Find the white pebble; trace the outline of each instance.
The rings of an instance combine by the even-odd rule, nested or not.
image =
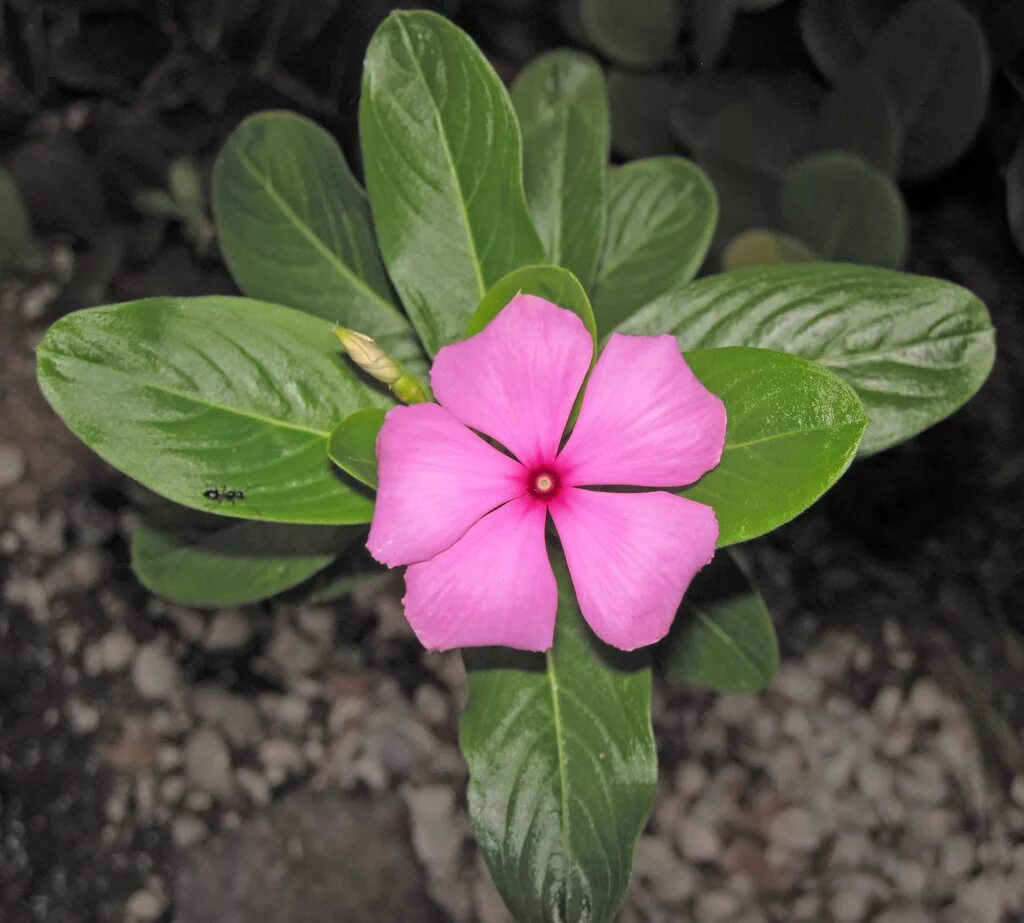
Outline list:
[[[136,688],[145,698],[158,699],[167,697],[180,685],[180,673],[178,667],[160,643],[155,642],[146,645],[139,650],[133,666],[132,677]]]

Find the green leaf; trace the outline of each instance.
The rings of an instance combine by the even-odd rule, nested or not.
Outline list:
[[[543,265],[526,267],[510,273],[490,288],[467,325],[466,336],[471,336],[482,331],[493,318],[519,293],[536,295],[578,315],[597,343],[597,329],[593,311],[588,298],[579,281],[567,270],[560,267]]]
[[[215,296],[190,299],[156,298],[76,312],[54,323],[38,348],[38,380],[45,396],[70,429],[104,459],[155,492],[185,506],[240,518],[315,524],[349,524],[369,521],[374,505],[368,491],[339,477],[327,457],[327,439],[337,422],[362,408],[390,406],[389,398],[357,380],[340,355],[328,324],[307,314],[284,307],[239,298]],[[233,501],[206,499],[205,490],[243,490],[245,498]]]
[[[643,68],[658,66],[672,56],[682,24],[682,7],[678,0],[645,0],[641,4],[627,0],[579,0],[579,17],[582,28],[593,45],[610,58],[627,66]]]
[[[1011,231],[1018,250],[1024,255],[1024,141],[1018,147],[1007,168],[1006,177],[1006,191],[1007,213]]]
[[[700,69],[711,70],[717,65],[725,50],[733,27],[738,5],[737,0],[690,0],[690,13],[693,50],[696,65]]]
[[[377,437],[384,422],[386,411],[381,408],[371,408],[355,412],[337,425],[331,434],[328,443],[328,453],[332,461],[348,474],[367,486],[377,489],[377,468],[376,445]]]
[[[897,268],[902,264],[906,252],[908,231],[906,209],[899,191],[892,179],[871,167],[856,155],[834,152],[814,155],[797,162],[786,174],[781,191],[781,212],[786,229],[807,243],[825,259]]]
[[[866,43],[902,0],[804,0],[799,21],[801,35],[808,53],[821,72],[827,77],[835,79],[864,57]]]
[[[231,135],[218,155],[213,172],[213,207],[222,253],[236,283],[248,297],[299,309],[373,336],[389,354],[405,364],[423,357],[409,322],[394,304],[376,244],[366,197],[350,171],[339,145],[328,133],[307,118],[286,111],[268,111],[246,118]]]
[[[753,693],[766,688],[779,668],[778,642],[767,607],[757,590],[732,553],[725,552],[717,554],[712,563],[698,573],[685,594],[682,605],[669,635],[663,643],[665,669],[669,678],[695,683],[728,693]]]
[[[361,137],[368,191],[380,248],[391,277],[429,354],[462,337],[467,321],[489,286],[515,268],[543,261],[543,247],[528,213],[522,183],[522,147],[517,120],[506,90],[482,54],[465,33],[438,15],[422,11],[393,13],[375,32],[366,55],[360,114]]]
[[[888,175],[895,175],[899,163],[902,138],[902,128],[893,99],[878,74],[864,65],[841,75],[822,105],[817,132],[817,147],[822,150],[843,151],[860,156],[870,165]]]
[[[608,332],[653,298],[688,281],[696,274],[708,250],[717,218],[717,200],[715,191],[707,177],[695,164],[679,157],[665,157],[633,162],[611,170],[609,176],[608,224],[599,273],[593,292],[593,303],[599,331]]]
[[[869,420],[855,392],[835,374],[813,362],[786,353],[742,347],[689,351],[684,356],[699,380],[725,403],[728,419],[725,445],[720,464],[694,485],[678,492],[683,496],[713,506],[719,522],[719,547],[745,541],[773,530],[803,512],[836,482],[852,461]]]
[[[737,345],[750,345],[796,353],[832,369],[856,389],[872,422],[861,446],[861,454],[871,454],[908,439],[952,413],[976,392],[989,374],[994,358],[994,337],[988,312],[977,296],[951,283],[873,268],[842,265],[792,265],[741,270],[702,279],[647,306],[623,327],[623,332],[640,334],[675,333],[683,349]]]
[[[986,110],[991,78],[991,61],[985,36],[976,19],[954,0],[914,0],[901,8],[886,24],[872,41],[866,62],[881,74],[893,98],[904,132],[900,175],[909,180],[923,180],[944,171],[962,156],[974,140]]]
[[[468,802],[478,844],[501,894],[519,923],[549,923],[555,921],[611,922],[628,887],[635,844],[650,814],[656,784],[657,760],[651,725],[651,675],[645,654],[624,654],[598,642],[582,619],[562,556],[551,556],[560,590],[554,647],[545,656],[498,648],[465,650],[469,696],[461,721],[460,742],[470,768]]]
[[[674,82],[671,76],[663,73],[640,74],[614,69],[609,72],[608,87],[612,118],[612,146],[617,153],[627,160],[673,154],[678,150],[670,128],[666,102],[672,95]]]
[[[751,229],[734,238],[725,249],[722,256],[723,269],[727,271],[756,266],[819,261],[820,257],[816,254],[802,241],[790,235],[767,229]]]
[[[19,269],[30,266],[36,261],[37,255],[30,219],[17,185],[9,172],[0,167],[0,272],[6,272],[9,268]]]
[[[561,49],[538,57],[522,71],[510,90],[523,135],[523,168],[525,192],[530,211],[550,262],[569,268],[586,288],[591,284],[599,259],[605,224],[606,170],[609,153],[609,102],[603,72],[591,56]]]
[[[207,607],[239,605],[257,601],[280,593],[305,581],[329,565],[357,533],[355,529],[224,520],[220,517],[209,517],[213,522],[192,520],[185,528],[154,527],[144,522],[135,529],[131,539],[131,566],[140,582],[153,593],[180,604]]]

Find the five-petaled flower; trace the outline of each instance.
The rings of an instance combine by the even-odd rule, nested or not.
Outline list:
[[[654,642],[666,635],[685,591],[696,572],[713,558],[719,527],[712,508],[663,490],[611,491],[600,487],[679,487],[691,484],[719,463],[725,439],[726,413],[722,402],[699,382],[681,355],[675,338],[612,335],[593,369],[576,423],[562,447],[563,433],[593,357],[593,340],[578,316],[538,297],[518,294],[480,334],[439,350],[430,377],[438,402],[395,407],[388,413],[377,443],[380,488],[367,546],[375,559],[391,567],[407,564],[405,614],[421,642],[432,650],[495,644],[539,652],[552,646],[558,593],[544,537],[549,512],[558,533],[582,614],[595,633],[607,643],[628,651]]]

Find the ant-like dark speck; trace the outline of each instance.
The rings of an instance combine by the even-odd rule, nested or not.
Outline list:
[[[240,489],[232,489],[211,487],[203,490],[203,497],[210,501],[219,503],[224,501],[233,502],[245,499],[245,492]]]

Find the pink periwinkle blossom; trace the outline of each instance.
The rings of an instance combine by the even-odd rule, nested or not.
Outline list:
[[[434,650],[493,644],[540,652],[552,646],[558,591],[545,543],[549,513],[562,546],[582,614],[595,633],[608,644],[628,651],[660,640],[669,629],[684,592],[697,571],[713,558],[719,523],[710,507],[663,490],[606,490],[610,487],[670,488],[691,484],[719,463],[725,439],[726,411],[720,399],[705,389],[682,358],[675,338],[612,335],[593,369],[576,423],[562,447],[564,431],[593,357],[593,340],[578,316],[538,297],[517,295],[481,333],[438,351],[430,378],[437,401],[390,409],[378,438],[379,490],[367,547],[375,558],[389,567],[407,565],[405,614],[423,645]]]

